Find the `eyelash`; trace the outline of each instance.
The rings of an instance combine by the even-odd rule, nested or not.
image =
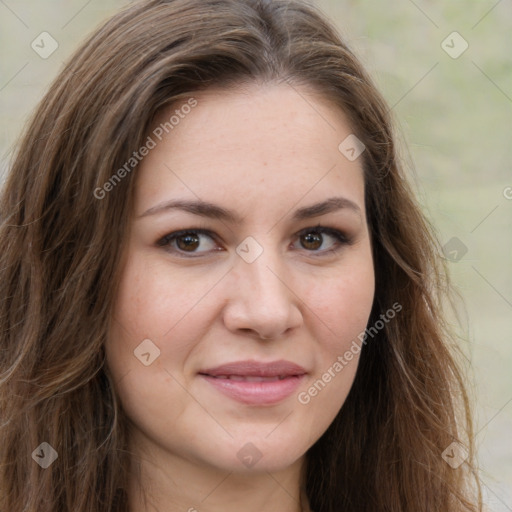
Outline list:
[[[354,241],[344,233],[336,229],[320,225],[306,228],[295,234],[299,238],[307,234],[313,233],[318,234],[326,234],[333,237],[336,241],[335,247],[321,251],[303,249],[307,252],[311,253],[315,257],[322,257],[327,255],[336,253],[341,250],[344,246],[351,245]],[[216,236],[208,229],[199,227],[172,232],[166,235],[157,241],[157,246],[161,247],[168,251],[176,254],[180,257],[187,258],[195,258],[212,251],[201,252],[197,253],[184,251],[170,247],[171,243],[182,236],[187,235],[206,235],[214,241],[216,241]]]

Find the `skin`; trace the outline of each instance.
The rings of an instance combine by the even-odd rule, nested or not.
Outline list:
[[[365,211],[362,157],[350,162],[337,147],[352,131],[344,115],[311,90],[291,88],[288,84],[254,84],[233,90],[210,90],[192,95],[199,102],[143,160],[137,170],[135,206],[111,332],[106,345],[107,359],[121,403],[130,421],[130,448],[141,461],[135,468],[130,490],[131,511],[262,511],[299,512],[305,453],[330,425],[344,403],[356,373],[358,354],[306,405],[298,401],[298,394],[308,390],[348,349],[367,324],[375,291],[374,269]],[[265,362],[283,359],[302,365],[308,372],[296,393],[274,405],[246,405],[227,397],[198,375],[199,370],[246,358]],[[179,210],[168,210],[150,215],[141,215],[153,206],[175,198],[207,201],[235,211],[243,219],[240,225]],[[359,212],[346,208],[300,221],[291,220],[294,210],[326,200],[339,195],[359,206]],[[194,257],[175,241],[165,248],[157,242],[172,232],[200,227],[210,230],[216,238],[198,234],[192,249]],[[328,233],[312,241],[297,232],[320,224],[350,235],[353,243],[341,245]],[[160,349],[160,355],[147,367],[133,354],[143,339],[149,339]],[[250,235],[264,252],[249,264],[235,250]],[[236,455],[250,441],[262,456],[255,465],[247,468]],[[170,118],[175,106],[155,119],[155,126]],[[148,495],[146,504],[141,496],[141,485]]]

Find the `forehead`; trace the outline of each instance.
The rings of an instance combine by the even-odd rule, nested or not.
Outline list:
[[[179,135],[190,137],[190,131],[200,128],[197,140],[206,143],[213,139],[217,145],[222,142],[218,149],[230,148],[230,141],[239,146],[245,141],[249,143],[259,141],[267,141],[273,135],[281,135],[279,142],[284,149],[295,146],[306,147],[312,144],[322,150],[336,142],[337,137],[343,133],[353,133],[349,121],[342,110],[314,88],[283,83],[248,83],[227,89],[211,88],[193,93],[168,107],[160,110],[153,123],[153,130],[170,123],[173,127],[162,135],[172,135],[175,141]],[[334,140],[326,134],[337,135]],[[193,101],[195,106],[191,108],[187,107]]]
[[[243,212],[250,199],[259,199],[259,205],[277,201],[296,203],[308,194],[311,199],[324,199],[338,191],[364,207],[364,183],[361,158],[351,162],[340,151],[337,146],[353,132],[344,113],[321,96],[282,82],[282,84],[255,84],[238,89],[213,89],[191,94],[192,102],[185,99],[161,111],[155,119],[148,135],[157,143],[140,164],[137,191],[137,210],[174,197],[202,198],[209,201],[240,205]]]

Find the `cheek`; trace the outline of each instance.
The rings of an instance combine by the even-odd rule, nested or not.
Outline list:
[[[321,338],[324,348],[334,353],[340,350],[365,330],[373,304],[375,285],[373,266],[369,263],[351,267],[349,271],[340,272],[337,276],[324,281],[319,286],[311,286],[307,295],[306,304],[310,307],[314,314],[317,329],[327,334]]]
[[[132,333],[141,336],[153,336],[160,339],[182,327],[186,322],[182,322],[198,305],[205,293],[214,283],[211,277],[206,276],[194,279],[190,279],[184,271],[178,271],[170,272],[169,267],[164,261],[153,262],[148,258],[140,257],[129,261],[124,272],[118,294],[118,300],[115,312],[115,318]]]
[[[198,342],[205,336],[211,323],[212,309],[207,306],[206,296],[208,291],[214,287],[219,278],[215,275],[203,273],[200,277],[193,278],[184,271],[171,271],[165,261],[155,261],[150,258],[135,254],[126,263],[117,294],[117,300],[114,311],[114,319],[106,346],[109,364],[117,379],[130,371],[143,369],[148,380],[158,378],[169,380],[169,376],[164,369],[174,372],[183,368],[190,353],[194,351]],[[136,359],[134,351],[142,347],[148,347],[158,355],[147,369]],[[141,354],[147,352],[146,348],[139,350]]]
[[[354,380],[362,347],[361,335],[366,329],[374,299],[375,285],[374,271],[371,258],[363,256],[357,259],[357,263],[347,261],[347,265],[334,277],[324,280],[321,286],[310,286],[306,302],[311,310],[311,332],[317,343],[315,374],[306,382],[297,399],[317,420],[314,426],[314,435],[321,435],[322,431],[334,418],[342,406],[349,392]]]
[[[152,326],[152,335],[163,328],[162,323],[171,324],[174,316],[180,312],[175,310],[180,307],[180,302],[176,300],[176,290],[180,285],[179,281],[171,281],[164,275],[161,266],[155,265],[151,266],[141,258],[134,258],[128,262],[123,274],[120,287],[118,291],[118,300],[115,311],[115,316],[118,321],[133,332],[143,334],[148,326]],[[171,282],[174,290],[170,290]]]
[[[187,316],[204,292],[199,286],[195,286],[180,273],[169,274],[168,267],[145,258],[134,255],[127,262],[122,275],[114,311],[114,320],[105,346],[108,365],[113,375],[116,389],[125,410],[134,423],[149,431],[165,431],[165,421],[173,421],[181,414],[190,398],[179,383],[182,379],[178,372],[194,344],[191,340],[195,339],[200,326],[195,322],[192,328]],[[140,354],[148,352],[150,361],[146,367]],[[164,341],[172,337],[172,346]],[[162,414],[163,410],[172,412],[172,414]],[[144,351],[138,349],[145,346]]]

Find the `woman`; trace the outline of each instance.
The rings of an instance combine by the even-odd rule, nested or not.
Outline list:
[[[151,0],[134,4],[108,21],[79,49],[44,98],[22,140],[3,191],[1,206],[2,380],[1,511],[256,511],[480,511],[478,480],[473,477],[472,427],[467,395],[440,305],[449,285],[435,239],[414,198],[396,154],[388,108],[353,54],[317,10],[300,1],[214,0]]]

